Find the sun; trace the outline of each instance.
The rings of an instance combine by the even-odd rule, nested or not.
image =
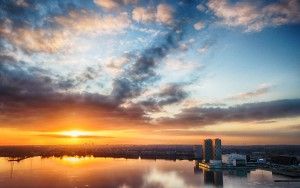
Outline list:
[[[67,136],[75,138],[86,135],[84,133],[84,132],[76,130],[70,130],[72,131],[67,131],[63,133],[66,137]]]

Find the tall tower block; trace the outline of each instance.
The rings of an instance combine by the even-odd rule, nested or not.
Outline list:
[[[203,150],[203,160],[204,162],[208,162],[213,159],[213,149],[212,140],[210,139],[205,139],[203,142],[203,146],[202,144]]]
[[[217,138],[213,140],[213,145],[212,143],[213,147],[212,145],[213,149],[213,159],[216,160],[222,160],[222,148],[221,139]]]

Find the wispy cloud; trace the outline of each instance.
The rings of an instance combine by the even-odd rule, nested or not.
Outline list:
[[[137,3],[138,0],[94,0],[94,3],[105,9],[111,10],[114,9],[120,8],[120,6],[127,5],[133,3]]]
[[[257,97],[261,96],[267,93],[271,90],[273,86],[268,84],[263,84],[258,87],[258,88],[253,91],[252,91],[241,93],[238,94],[227,98],[229,100],[242,100],[253,99]]]
[[[70,32],[75,32],[81,34],[114,34],[119,32],[129,27],[131,23],[127,13],[120,13],[119,15],[115,16],[109,15],[105,16],[96,14],[97,13],[83,11],[77,12],[72,11],[67,15],[69,16],[59,16],[54,18],[54,21],[61,26],[66,30],[70,30]]]
[[[244,2],[230,3],[226,0],[209,0],[207,5],[210,9],[219,19],[219,23],[231,27],[241,27],[246,32],[257,32],[261,30],[266,27],[273,27],[283,25],[285,24],[298,23],[300,22],[300,8],[299,1],[295,0],[289,0],[269,3],[265,6],[257,5],[253,2]]]

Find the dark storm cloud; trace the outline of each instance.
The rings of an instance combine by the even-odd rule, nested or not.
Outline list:
[[[230,122],[234,121],[239,122],[252,121],[273,119],[278,118],[293,117],[300,116],[300,99],[292,99],[288,100],[280,100],[267,102],[251,103],[247,103],[240,105],[230,107],[226,108],[189,108],[184,110],[173,118],[165,118],[160,120],[161,123],[188,124],[199,125],[206,125],[213,124],[221,122]]]

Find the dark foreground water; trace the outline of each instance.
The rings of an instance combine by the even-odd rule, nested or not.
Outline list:
[[[300,183],[282,183],[274,182],[274,180],[290,179],[279,175],[275,175],[268,171],[263,170],[245,171],[220,171],[216,172],[208,171],[194,167],[195,163],[191,161],[144,160],[134,159],[124,159],[102,158],[85,157],[81,158],[74,157],[52,158],[41,159],[40,156],[23,160],[19,162],[12,162],[5,158],[0,158],[0,187],[11,188],[33,187],[40,188],[52,188],[59,187],[64,188],[73,187],[78,187],[129,188],[171,188],[218,187],[231,187],[235,188],[242,187],[300,187]]]

